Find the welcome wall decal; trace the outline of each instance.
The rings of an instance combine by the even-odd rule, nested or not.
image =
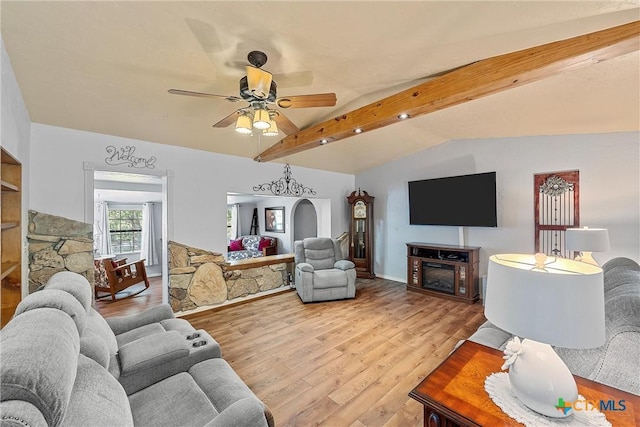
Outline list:
[[[106,147],[108,155],[105,159],[105,164],[113,166],[121,166],[123,165],[132,168],[136,168],[143,169],[141,168],[154,169],[155,167],[156,157],[152,156],[147,158],[141,157],[134,155],[136,148],[133,146],[126,146],[118,148],[111,145]]]
[[[274,195],[283,196],[301,196],[307,194],[316,195],[316,191],[309,187],[306,187],[295,180],[292,176],[291,168],[289,164],[286,164],[284,170],[284,176],[274,181],[257,185],[253,187],[253,191],[271,191]]]

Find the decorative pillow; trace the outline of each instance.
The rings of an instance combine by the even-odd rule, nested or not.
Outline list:
[[[246,250],[258,251],[259,242],[260,240],[260,236],[254,235],[249,235],[251,236],[247,236],[243,237],[242,241],[243,245]]]
[[[238,240],[233,240],[231,241],[229,246],[231,251],[240,251],[244,249],[242,243],[242,239],[236,239]]]
[[[273,242],[271,238],[268,238],[262,237],[260,240],[258,247],[258,250],[262,251],[265,248],[273,245]]]

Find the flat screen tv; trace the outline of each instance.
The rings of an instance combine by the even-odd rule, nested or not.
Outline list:
[[[408,182],[410,216],[410,225],[435,225],[481,227],[497,227],[496,172],[481,173]]]

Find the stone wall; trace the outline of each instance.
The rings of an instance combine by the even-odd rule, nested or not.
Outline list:
[[[238,270],[231,269],[222,254],[191,247],[170,241],[168,246],[169,252],[169,300],[174,312],[190,310],[204,306],[218,305],[230,300],[285,286],[287,282],[287,266],[285,262],[253,268]]]
[[[29,210],[29,220],[27,237],[29,257],[29,293],[33,292],[57,272],[65,270],[83,274],[93,286],[94,280],[93,243],[93,226],[89,224]]]

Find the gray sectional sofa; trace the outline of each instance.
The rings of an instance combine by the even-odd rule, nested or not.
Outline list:
[[[70,272],[55,274],[43,289],[28,296],[18,306],[15,316],[2,330],[0,348],[1,372],[0,395],[0,425],[5,426],[167,426],[274,426],[274,420],[269,410],[252,392],[221,356],[220,346],[206,331],[194,329],[188,321],[176,318],[168,306],[155,307],[139,315],[116,318],[103,318],[92,306],[91,287],[84,277]]]
[[[602,346],[594,349],[580,349],[554,348],[573,374],[635,394],[640,396],[640,266],[633,260],[621,257],[612,259],[602,266],[604,275],[606,343]],[[512,335],[487,321],[467,339],[503,351]]]

